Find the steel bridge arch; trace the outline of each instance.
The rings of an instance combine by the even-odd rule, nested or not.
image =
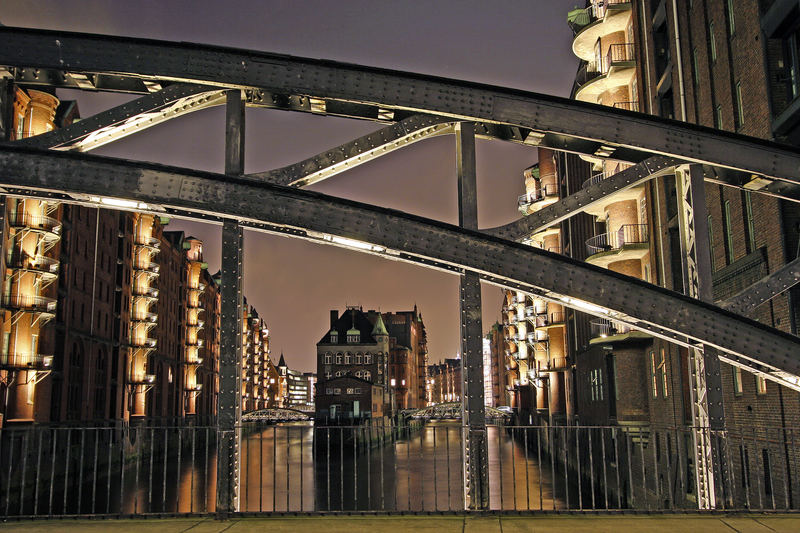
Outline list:
[[[770,379],[800,391],[796,378],[800,373],[800,338],[667,289],[562,256],[471,230],[385,208],[355,202],[300,189],[273,185],[250,179],[77,153],[3,146],[0,150],[0,185],[7,194],[50,198],[97,207],[101,196],[127,200],[131,209],[212,221],[235,220],[252,229],[339,246],[454,273],[475,272],[488,282],[521,290],[592,314],[607,317],[685,346],[709,345],[723,351],[724,359],[765,375]]]

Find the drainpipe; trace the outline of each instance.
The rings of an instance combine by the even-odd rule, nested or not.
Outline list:
[[[677,0],[672,0],[672,4],[674,25],[676,52],[676,63],[678,71],[679,87],[681,110],[681,120],[686,122],[686,100],[684,82],[680,38],[677,7]]]

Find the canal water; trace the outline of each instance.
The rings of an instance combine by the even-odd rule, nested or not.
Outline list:
[[[463,510],[464,478],[462,455],[462,427],[458,421],[431,421],[416,427],[359,429],[314,427],[311,421],[244,428],[242,436],[239,505],[243,512],[294,512],[370,510],[431,511]],[[216,498],[216,431],[212,428],[141,428],[121,434],[116,430],[75,428],[0,435],[0,515],[136,514],[157,513],[198,513],[214,511]],[[563,471],[544,452],[541,432],[526,432],[505,427],[487,426],[490,508],[509,510],[566,509]]]

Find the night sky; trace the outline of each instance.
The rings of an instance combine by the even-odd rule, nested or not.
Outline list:
[[[301,1],[45,0],[31,1],[5,0],[0,5],[0,23],[7,25],[204,43],[333,60],[454,78],[563,96],[567,96],[577,67],[565,14],[582,0],[454,1]],[[416,304],[425,318],[431,362],[459,352],[458,277],[338,248],[259,233],[245,232],[245,294],[270,327],[274,361],[284,351],[289,367],[314,371],[315,345],[327,329],[329,310],[355,305],[386,311],[409,310]],[[457,224],[454,136],[443,136],[420,142],[311,187],[317,191]],[[382,127],[372,122],[248,108],[246,120],[246,172],[257,172],[290,164]],[[177,119],[96,150],[97,154],[224,172],[224,108],[218,107]],[[477,152],[480,228],[491,227],[517,219],[516,197],[524,192],[522,170],[536,161],[536,149],[499,142],[478,141]],[[219,268],[221,227],[173,219],[167,230],[183,230],[205,241],[205,256],[213,273]],[[60,91],[61,99],[77,99],[84,117],[128,100],[128,96]],[[485,332],[500,316],[501,289],[483,284],[483,322]]]

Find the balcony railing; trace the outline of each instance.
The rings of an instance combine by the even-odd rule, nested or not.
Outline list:
[[[153,273],[158,273],[160,268],[159,264],[153,261],[147,263],[143,262],[137,262],[133,265],[135,270],[145,271]]]
[[[2,306],[6,309],[34,312],[54,313],[57,305],[57,299],[40,296],[32,296],[15,294],[9,295],[7,294],[2,296]]]
[[[135,347],[155,348],[158,340],[146,337],[142,337],[144,338],[132,339],[131,340],[130,344]]]
[[[14,251],[7,254],[7,266],[11,268],[29,270],[50,274],[57,274],[59,267],[59,261],[55,259],[39,255],[32,256],[27,254]]]
[[[608,170],[600,172],[594,173],[589,179],[584,181],[581,188],[585,189],[592,185],[596,184],[611,176],[616,173]]]
[[[536,189],[532,192],[518,196],[518,209],[524,209],[533,204],[541,201],[559,196],[559,190],[557,184],[551,183],[552,184],[547,184],[538,189]]]
[[[605,252],[622,249],[624,246],[632,244],[641,244],[649,242],[648,237],[648,226],[645,224],[630,224],[621,226],[618,231],[603,234],[592,237],[586,241],[587,254],[592,255]]]
[[[617,64],[622,63],[635,61],[635,49],[633,43],[621,43],[619,44],[611,44],[605,59],[603,73],[607,73],[609,69]]]
[[[639,112],[639,103],[636,101],[620,101],[618,102],[614,102],[613,107],[619,109],[623,109],[625,110]]]
[[[147,287],[136,284],[134,284],[133,291],[134,296],[143,296],[151,298],[157,298],[159,293],[158,289],[151,287],[147,286]]]
[[[536,317],[536,328],[542,328],[553,325],[562,324],[564,323],[564,312],[552,312],[554,313],[540,315]]]
[[[160,239],[150,236],[134,236],[134,244],[138,246],[143,246],[156,249],[160,248]]]
[[[0,369],[7,370],[48,370],[52,367],[53,359],[53,355],[33,354],[16,354],[13,353],[9,354],[0,354]]]
[[[591,23],[604,18],[606,14],[612,6],[616,6],[621,7],[626,4],[630,4],[630,0],[594,0],[592,4],[584,9],[570,11],[568,15],[568,24],[573,31],[573,34],[576,35]]]
[[[595,319],[590,322],[591,333],[593,338],[603,338],[615,335],[625,334],[631,331],[631,327],[626,324],[606,319]]]
[[[155,323],[158,317],[157,313],[146,312],[144,313],[140,313],[135,315],[132,319],[135,322],[140,322]]]
[[[590,62],[581,66],[576,76],[575,82],[578,87],[582,86],[592,80],[604,74],[603,67],[595,62]]]
[[[61,222],[54,218],[42,215],[33,215],[26,212],[13,212],[8,215],[9,226],[18,227],[22,227],[36,229],[52,233],[59,234],[61,229]]]

